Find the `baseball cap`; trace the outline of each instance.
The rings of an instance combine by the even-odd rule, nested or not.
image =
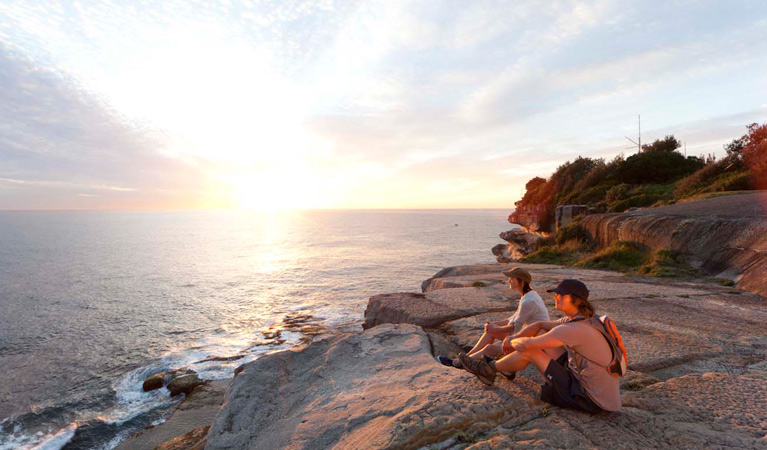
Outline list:
[[[578,297],[587,301],[589,296],[589,291],[585,284],[579,280],[573,279],[565,279],[560,282],[554,289],[547,290],[547,292],[552,292],[557,293],[561,295],[569,295]]]

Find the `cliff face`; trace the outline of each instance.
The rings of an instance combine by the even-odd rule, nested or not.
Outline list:
[[[536,207],[526,207],[518,208],[507,218],[510,223],[519,225],[524,228],[527,232],[545,236],[549,234],[553,231],[553,216],[548,208],[540,206]]]
[[[767,193],[760,193],[726,196],[694,202],[619,214],[598,214],[585,217],[580,223],[592,236],[599,246],[606,246],[617,240],[640,242],[654,250],[671,250],[688,256],[692,263],[712,275],[735,280],[739,288],[767,296]]]

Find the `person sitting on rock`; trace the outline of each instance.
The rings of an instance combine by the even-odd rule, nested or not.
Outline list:
[[[508,283],[511,290],[519,292],[521,296],[516,312],[507,321],[485,322],[484,327],[484,332],[475,345],[468,353],[469,357],[476,360],[483,358],[497,358],[505,355],[501,342],[508,337],[514,337],[528,325],[540,321],[550,321],[549,313],[540,295],[530,287],[532,277],[528,271],[518,266],[502,273],[508,277]],[[459,359],[452,359],[440,354],[436,359],[443,364],[450,367],[463,368]],[[514,373],[503,373],[509,379],[514,379]]]
[[[594,308],[588,300],[589,292],[585,284],[578,280],[568,279],[559,283],[557,287],[546,292],[554,292],[556,309],[564,313],[566,317],[553,321],[536,322],[522,330],[517,338],[504,340],[503,345],[506,349],[514,348],[514,352],[498,360],[476,360],[464,353],[459,354],[459,359],[465,369],[474,374],[485,384],[492,385],[498,372],[523,370],[531,362],[544,377],[545,383],[541,389],[541,400],[552,405],[594,413],[605,411],[618,411],[621,406],[618,378],[609,373],[607,367],[612,359],[612,350],[602,333],[584,320],[595,315]]]

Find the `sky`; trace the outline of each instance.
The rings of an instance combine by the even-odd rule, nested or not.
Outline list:
[[[640,114],[643,143],[672,134],[685,143],[688,154],[723,154],[722,145],[746,133],[746,124],[767,122],[767,1],[467,1],[200,0],[75,2],[20,0],[0,0],[0,209],[200,209],[241,208],[261,210],[320,208],[512,208],[532,176],[548,177],[560,164],[580,156],[608,159],[635,151],[625,136],[636,140]]]

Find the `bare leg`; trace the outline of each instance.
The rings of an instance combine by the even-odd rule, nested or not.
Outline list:
[[[496,370],[503,372],[514,372],[522,370],[531,363],[543,374],[552,358],[548,354],[541,350],[530,350],[526,351],[517,351],[507,356],[496,361],[495,364]]]
[[[485,346],[485,347],[478,351],[473,353],[469,353],[469,357],[476,359],[482,358],[482,356],[486,355],[490,357],[495,358],[502,356],[503,354],[502,348],[500,344],[489,344]]]
[[[566,350],[564,347],[557,347],[555,348],[543,349],[543,352],[547,354],[551,359],[557,360]]]
[[[495,339],[487,333],[483,333],[479,340],[471,350],[466,353],[470,355],[477,352],[481,350],[486,346],[493,343]]]

